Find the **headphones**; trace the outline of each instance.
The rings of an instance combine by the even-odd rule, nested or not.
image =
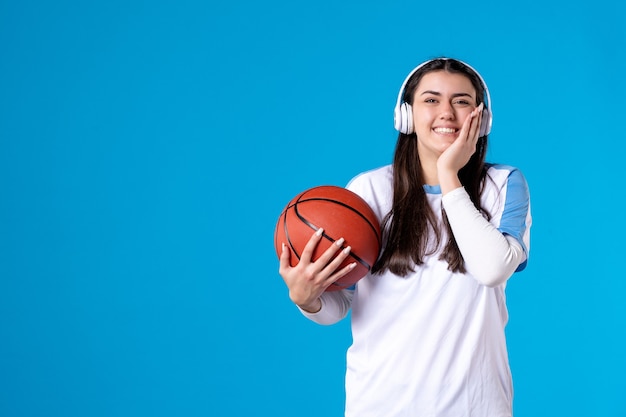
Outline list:
[[[395,129],[404,134],[410,134],[414,132],[414,127],[412,109],[411,105],[403,101],[405,87],[412,75],[425,65],[436,60],[450,60],[450,58],[435,58],[427,61],[414,68],[409,74],[404,81],[399,92],[394,112],[394,125]],[[455,60],[466,66],[477,75],[484,88],[486,97],[486,102],[483,111],[479,133],[479,138],[490,134],[492,123],[491,100],[488,88],[482,76],[472,67],[463,61]]]

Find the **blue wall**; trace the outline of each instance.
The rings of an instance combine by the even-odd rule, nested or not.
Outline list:
[[[620,196],[624,188],[625,7],[616,0],[601,0],[578,5],[564,1],[509,4],[505,2],[329,1],[153,1],[25,1],[0,3],[0,416],[21,416],[340,416],[343,408],[344,353],[351,340],[347,321],[325,328],[305,320],[290,303],[273,248],[273,230],[279,210],[299,191],[320,184],[344,185],[356,173],[389,163],[395,143],[392,114],[399,86],[408,72],[425,59],[444,54],[466,60],[481,72],[491,89],[494,117],[489,160],[520,166],[530,183],[534,219],[531,257],[527,270],[515,276],[507,288],[510,317],[508,334],[517,416],[625,417],[626,315],[623,240],[625,225]]]

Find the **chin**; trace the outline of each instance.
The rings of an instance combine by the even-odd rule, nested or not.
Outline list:
[[[452,142],[448,142],[441,144],[441,146],[439,148],[442,153],[445,151],[452,145],[453,141]]]

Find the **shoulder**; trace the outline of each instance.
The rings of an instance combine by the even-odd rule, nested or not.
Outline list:
[[[363,172],[357,175],[350,180],[346,187],[350,190],[365,197],[366,195],[374,193],[379,193],[380,191],[388,189],[393,183],[393,170],[391,165],[388,165]]]
[[[524,177],[520,169],[514,166],[509,165],[505,164],[493,163],[487,163],[486,166],[490,174],[496,173],[500,173],[506,175],[518,175]]]
[[[529,188],[523,173],[517,168],[509,165],[495,164],[491,164],[488,169],[482,197],[483,205],[490,213],[494,219],[501,219],[501,228],[506,222],[517,225],[517,229],[529,227],[531,222],[530,217],[530,197]]]
[[[519,168],[510,165],[502,164],[495,164],[487,164],[487,173],[488,179],[490,179],[498,189],[506,188],[507,190],[520,192],[526,194],[528,193],[528,185],[525,176]],[[489,180],[485,186],[489,187]]]
[[[348,184],[346,188],[357,187],[363,184],[382,183],[388,183],[393,181],[393,172],[392,165],[386,165],[381,167],[376,168],[360,173],[351,179]]]
[[[346,188],[362,197],[372,208],[381,220],[389,209],[393,198],[393,170],[391,165],[384,166],[360,173],[350,180]]]

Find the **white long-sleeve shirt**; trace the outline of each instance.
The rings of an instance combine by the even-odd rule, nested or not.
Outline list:
[[[367,275],[352,289],[323,293],[322,310],[313,314],[303,312],[307,317],[321,324],[332,324],[344,318],[351,309],[353,343],[347,352],[346,393],[346,417],[398,417],[403,416],[470,417],[502,417],[512,415],[512,387],[504,330],[508,317],[504,292],[507,279],[516,271],[525,268],[529,248],[530,206],[527,184],[520,171],[508,166],[493,165],[489,169],[481,204],[492,214],[488,222],[474,206],[462,187],[442,197],[439,187],[425,186],[429,203],[438,216],[443,205],[468,272],[464,274],[450,272],[445,262],[438,259],[440,251],[430,256],[407,277],[400,277],[388,272],[378,275]],[[380,220],[392,209],[392,166],[387,166],[358,175],[347,187],[368,201]]]

